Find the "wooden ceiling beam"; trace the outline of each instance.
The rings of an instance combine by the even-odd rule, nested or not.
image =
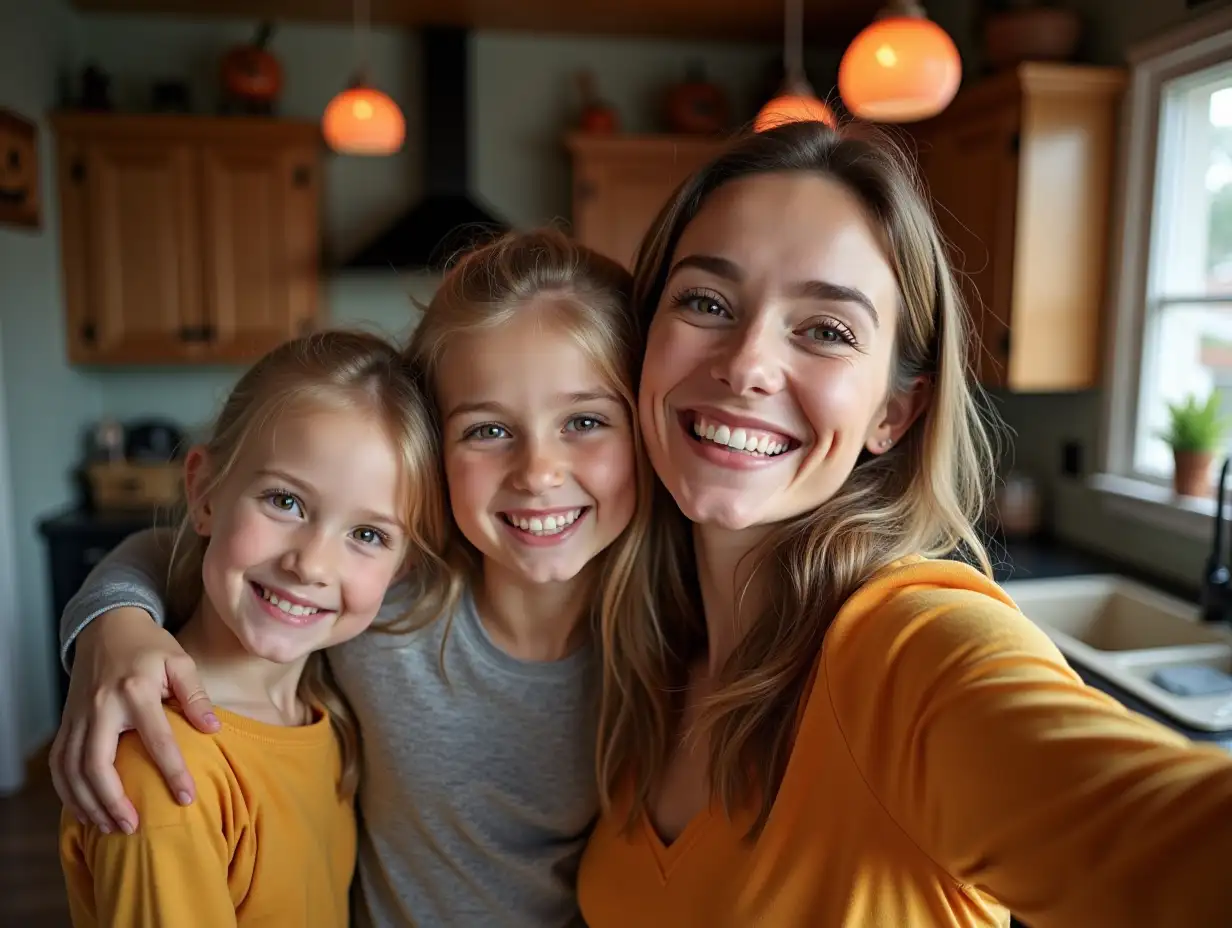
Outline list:
[[[554,34],[585,34],[777,42],[783,35],[783,0],[676,0],[430,0],[370,0],[372,23],[413,28],[428,25],[462,26],[476,29],[520,31]],[[81,11],[141,14],[170,14],[195,18],[231,18],[340,23],[351,22],[352,0],[72,0],[74,6]],[[805,5],[805,38],[810,46],[843,48],[874,16],[882,0],[810,0]]]

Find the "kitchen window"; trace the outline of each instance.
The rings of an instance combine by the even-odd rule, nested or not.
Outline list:
[[[1110,284],[1112,303],[1109,316],[1110,368],[1105,398],[1104,471],[1096,485],[1120,495],[1171,506],[1172,453],[1158,435],[1168,422],[1167,403],[1219,392],[1223,413],[1232,419],[1232,10],[1223,9],[1130,52],[1130,81],[1124,116]],[[1211,505],[1187,500],[1180,506],[1195,515],[1210,514]]]
[[[1232,61],[1167,81],[1161,89],[1154,198],[1149,238],[1139,388],[1132,459],[1133,472],[1151,477],[1170,478],[1172,470],[1172,453],[1158,435],[1167,426],[1167,402],[1182,402],[1191,394],[1201,400],[1213,391],[1219,393],[1224,415],[1232,413]]]

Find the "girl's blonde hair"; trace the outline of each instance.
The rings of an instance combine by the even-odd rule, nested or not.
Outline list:
[[[329,330],[291,341],[272,350],[247,371],[232,390],[205,444],[207,471],[200,495],[207,496],[228,479],[246,449],[284,414],[322,408],[351,410],[377,416],[400,455],[400,489],[408,535],[406,566],[419,574],[444,571],[438,557],[444,525],[442,490],[438,475],[438,452],[433,429],[414,374],[397,348],[373,334]],[[333,681],[322,651],[310,655],[299,684],[301,699],[327,708],[342,749],[343,760],[339,794],[352,797],[358,782],[360,755],[359,731],[355,717]],[[203,597],[202,565],[209,539],[195,533],[190,512],[180,522],[172,553],[168,588],[172,615],[189,616]]]
[[[632,523],[604,554],[600,582],[603,597],[623,599],[645,581],[645,563],[636,555],[648,532],[652,472],[641,450],[641,436],[636,424],[635,386],[639,373],[642,350],[637,325],[629,304],[632,276],[616,262],[576,242],[554,228],[512,232],[464,255],[447,273],[423,314],[406,352],[422,376],[422,389],[440,429],[436,383],[441,362],[451,342],[461,334],[496,330],[539,298],[551,300],[558,320],[622,399],[630,414],[637,464],[638,503]],[[449,518],[443,557],[452,572],[439,578],[391,631],[411,631],[453,614],[466,583],[477,576],[481,557]]]
[[[891,390],[904,391],[921,376],[932,384],[931,403],[890,452],[863,455],[839,492],[816,509],[779,526],[751,556],[769,602],[741,606],[760,613],[741,622],[750,629],[721,670],[717,690],[707,702],[694,735],[708,738],[710,788],[728,810],[750,801],[759,805],[754,832],[764,827],[790,757],[798,712],[830,622],[851,594],[887,564],[910,554],[941,556],[960,551],[991,574],[988,558],[974,525],[984,505],[994,454],[967,370],[968,325],[960,295],[925,196],[906,156],[881,133],[849,127],[838,131],[819,123],[796,123],[738,139],[678,189],[645,237],[635,272],[634,304],[646,328],[657,309],[678,240],[713,190],[736,179],[772,172],[820,174],[839,182],[857,196],[884,237],[900,300]],[[602,620],[605,656],[599,759],[602,803],[609,812],[619,789],[632,785],[631,823],[642,814],[672,755],[688,664],[707,647],[692,550],[682,518],[656,518],[663,572],[669,575],[658,611],[616,602]]]

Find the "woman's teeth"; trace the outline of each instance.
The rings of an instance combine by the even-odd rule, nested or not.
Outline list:
[[[504,519],[511,525],[529,533],[540,536],[558,534],[578,519],[585,509],[579,508],[562,513],[541,517],[522,518],[504,514]]]
[[[285,613],[295,616],[308,616],[317,614],[320,610],[316,607],[307,607],[281,599],[263,587],[259,587],[259,591],[262,597]]]
[[[788,444],[766,434],[741,427],[731,429],[727,425],[711,423],[699,416],[693,424],[693,433],[701,440],[709,441],[735,451],[764,456],[774,456],[782,453],[788,449]]]

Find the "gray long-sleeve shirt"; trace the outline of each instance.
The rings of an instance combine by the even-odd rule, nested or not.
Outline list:
[[[557,662],[523,662],[509,656],[490,641],[467,594],[452,622],[444,653],[444,677],[439,662],[444,621],[402,637],[369,632],[328,652],[331,668],[362,726],[363,766],[359,796],[360,834],[355,913],[357,924],[380,926],[488,926],[542,928],[580,924],[575,891],[578,861],[598,809],[594,757],[598,667],[592,646]],[[151,530],[131,537],[99,563],[66,608],[61,623],[62,656],[67,668],[72,642],[86,624],[101,613],[123,605],[139,606],[162,623],[170,533]],[[387,596],[384,616],[400,614],[397,587]]]

